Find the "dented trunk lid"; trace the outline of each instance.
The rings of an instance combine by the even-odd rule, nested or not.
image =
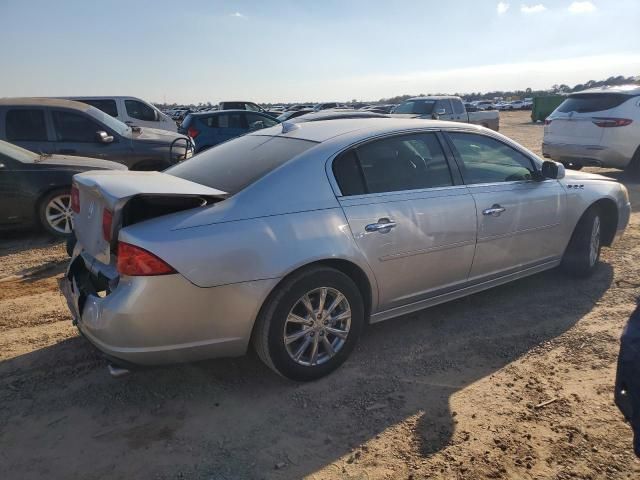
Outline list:
[[[75,175],[73,181],[79,192],[80,213],[74,213],[74,233],[85,251],[102,263],[108,264],[111,260],[111,247],[121,227],[137,222],[187,209],[205,206],[226,199],[228,193],[161,172],[125,171],[92,171]],[[103,214],[105,209],[110,211],[112,215],[111,242],[103,237]]]

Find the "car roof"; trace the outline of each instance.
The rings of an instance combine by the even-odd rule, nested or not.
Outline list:
[[[628,84],[630,85],[610,86],[597,87],[576,92],[573,92],[569,95],[588,93],[617,93],[626,94],[631,96],[640,95],[640,85]]]
[[[349,109],[338,110],[336,109],[331,109],[327,110],[323,110],[318,112],[310,112],[292,119],[292,122],[301,122],[348,118],[388,118],[388,115],[367,111],[361,111]]]
[[[485,130],[480,127],[473,125],[435,120],[390,118],[350,118],[346,119],[321,120],[309,122],[294,123],[286,120],[279,125],[249,133],[249,135],[268,136],[275,136],[305,140],[316,142],[323,142],[339,136],[348,136],[350,141],[357,141],[378,135],[406,131],[416,129],[464,129]]]
[[[28,106],[51,107],[61,107],[85,111],[93,108],[95,108],[87,104],[65,99],[37,97],[21,97],[13,98],[8,97],[4,98],[0,98],[0,106]]]
[[[207,116],[230,113],[252,113],[263,116],[267,117],[270,116],[262,112],[258,112],[249,110],[239,109],[227,109],[223,110],[201,111],[195,112],[191,112],[190,115],[196,117]]]
[[[452,99],[457,99],[460,97],[449,95],[428,95],[430,96],[425,96],[413,97],[406,100],[405,101],[426,100],[431,100]]]

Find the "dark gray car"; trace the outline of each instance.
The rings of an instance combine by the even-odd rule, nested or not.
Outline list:
[[[90,157],[114,161],[125,165],[133,170],[162,170],[191,156],[193,152],[193,144],[188,137],[176,133],[158,129],[139,127],[130,127],[116,119],[92,106],[78,102],[61,99],[37,98],[0,98],[0,139],[10,142],[37,153],[66,155]]]

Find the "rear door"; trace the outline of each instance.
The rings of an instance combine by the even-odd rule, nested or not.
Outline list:
[[[475,204],[467,188],[455,180],[436,133],[432,132],[395,136],[373,141],[347,151],[334,160],[332,170],[340,191],[339,198],[355,240],[375,274],[379,289],[379,311],[412,303],[459,287],[466,282],[475,249],[476,223]]]
[[[247,121],[243,112],[225,112],[216,116],[217,120],[217,131],[218,143],[220,143],[239,136],[242,135],[248,131]]]
[[[534,180],[536,167],[531,158],[509,145],[489,136],[472,133],[450,132],[447,133],[464,181],[476,202],[478,230],[476,250],[469,280],[476,283],[486,277],[500,276],[540,264],[557,260],[561,257],[566,241],[561,229],[566,209],[566,199],[564,190],[558,181],[549,179],[541,181]]]

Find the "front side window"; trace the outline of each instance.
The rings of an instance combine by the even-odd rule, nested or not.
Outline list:
[[[79,142],[88,143],[97,141],[97,132],[105,129],[86,116],[76,113],[64,111],[52,111],[53,119],[57,142]]]
[[[144,121],[156,121],[156,114],[154,109],[148,105],[142,102],[135,100],[125,100],[125,106],[128,116],[132,118]]]
[[[435,107],[435,111],[439,114],[449,115],[453,113],[451,108],[451,104],[449,100],[445,100],[438,100]],[[440,113],[443,109],[445,113]]]
[[[239,129],[243,128],[244,123],[243,120],[243,114],[239,113],[224,113],[217,116],[217,128],[224,128]]]
[[[246,120],[250,131],[271,127],[277,124],[278,122],[272,119],[265,116],[252,113],[246,113]]]
[[[465,113],[465,107],[461,101],[457,99],[454,99],[451,101],[453,105],[453,110],[455,114],[461,114]]]
[[[44,111],[39,109],[17,109],[15,110],[9,110],[6,115],[6,136],[8,141],[48,141],[45,122]]]
[[[509,146],[488,136],[466,133],[458,133],[450,132],[448,134],[458,158],[463,179],[466,184],[473,184],[531,180],[535,173],[534,165],[528,157]]]
[[[343,195],[356,195],[364,193],[379,193],[440,187],[454,185],[445,156],[435,134],[425,133],[393,137],[368,143],[355,149],[355,154],[344,154],[336,159],[333,166],[334,175]],[[356,174],[362,177],[361,181]]]

